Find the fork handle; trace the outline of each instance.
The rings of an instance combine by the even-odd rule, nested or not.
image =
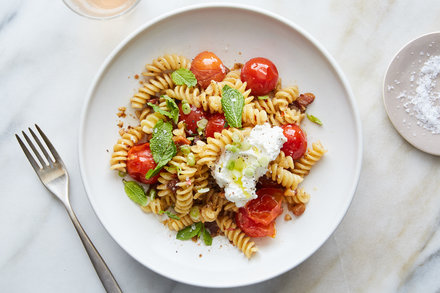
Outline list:
[[[77,232],[79,234],[80,238],[99,277],[107,293],[121,293],[122,291],[119,286],[105,262],[91,241],[82,227],[75,214],[70,206],[66,205],[66,208]]]

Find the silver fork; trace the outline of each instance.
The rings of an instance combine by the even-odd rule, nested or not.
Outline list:
[[[37,130],[44,141],[50,153],[53,158],[51,158],[48,152],[32,129],[28,129],[37,144],[40,150],[39,152],[26,133],[22,131],[24,137],[38,161],[38,163],[34,158],[29,150],[17,134],[15,135],[19,143],[25,154],[44,186],[60,200],[64,205],[76,229],[95,269],[104,287],[107,292],[122,292],[119,286],[105,262],[90,240],[80,224],[75,214],[72,209],[69,199],[69,180],[68,173],[61,158],[49,140],[39,127],[35,124]],[[43,155],[46,160],[43,159]]]

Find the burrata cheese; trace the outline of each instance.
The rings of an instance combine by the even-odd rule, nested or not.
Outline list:
[[[267,123],[255,126],[251,131],[250,134],[240,142],[238,136],[231,145],[227,145],[225,150],[221,155],[214,167],[212,172],[217,184],[225,190],[225,196],[227,200],[235,203],[237,207],[242,207],[250,200],[257,198],[256,191],[256,184],[259,178],[267,172],[269,162],[273,161],[280,154],[280,149],[287,140],[283,133],[282,128],[276,126],[272,127]]]

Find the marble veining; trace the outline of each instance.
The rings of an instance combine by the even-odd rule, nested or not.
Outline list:
[[[104,59],[119,42],[140,25],[161,14],[186,5],[212,1],[188,0],[150,1],[144,0],[129,15],[110,21],[93,21],[74,14],[60,1],[0,1],[0,118],[0,161],[3,166],[0,177],[0,292],[105,292],[62,206],[51,197],[41,184],[18,147],[13,134],[37,122],[49,135],[69,168],[71,183],[71,201],[79,219],[125,292],[206,292],[206,288],[195,287],[175,282],[153,272],[136,262],[117,245],[99,222],[88,201],[80,179],[77,149],[79,117],[85,95],[96,72]],[[407,42],[420,35],[438,30],[440,26],[440,7],[437,0],[418,1],[402,0],[387,1],[347,0],[290,1],[242,0],[236,2],[253,5],[275,12],[297,23],[323,44],[338,62],[351,84],[361,115],[364,139],[364,158],[360,181],[352,205],[337,230],[319,250],[298,267],[274,279],[250,286],[210,291],[221,292],[440,292],[440,186],[440,158],[423,153],[409,145],[393,128],[386,115],[382,100],[382,84],[386,68],[394,55]]]

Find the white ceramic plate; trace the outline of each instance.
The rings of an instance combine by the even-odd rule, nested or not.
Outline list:
[[[417,83],[420,78],[421,69],[428,60],[433,56],[438,56],[440,53],[440,32],[437,32],[424,35],[413,40],[402,48],[393,59],[388,68],[384,80],[383,97],[386,111],[392,123],[398,132],[411,144],[415,147],[425,152],[435,155],[440,156],[440,134],[436,134],[421,125],[415,115],[411,104],[407,105],[409,100],[408,97],[415,96],[418,85]],[[436,86],[431,91],[431,95],[435,92],[440,93],[440,84],[438,81]],[[434,84],[436,79],[431,80],[429,78],[431,84]],[[440,108],[440,104],[436,103],[437,110]]]
[[[105,61],[94,82],[83,111],[80,130],[79,153],[82,178],[91,203],[98,217],[115,241],[134,258],[154,271],[175,280],[189,284],[212,287],[226,287],[246,285],[266,280],[293,268],[306,259],[326,241],[343,218],[351,202],[359,177],[362,153],[361,130],[359,115],[349,86],[340,69],[321,45],[299,27],[276,15],[259,9],[227,4],[229,5],[205,5],[187,8],[170,13],[144,25],[122,42]],[[309,108],[309,112],[320,118],[325,124],[321,127],[308,121],[303,124],[310,142],[320,140],[328,150],[325,157],[306,179],[302,185],[311,195],[311,200],[304,215],[296,220],[285,222],[281,216],[277,222],[277,235],[275,239],[269,238],[256,240],[260,251],[249,261],[223,237],[216,237],[211,248],[188,241],[175,240],[175,235],[159,222],[155,215],[145,214],[125,195],[121,181],[117,174],[108,168],[112,147],[118,137],[117,118],[115,114],[120,106],[129,106],[129,99],[138,87],[138,81],[132,77],[142,71],[145,64],[164,53],[176,53],[192,58],[203,50],[214,51],[228,67],[235,62],[244,62],[252,57],[263,56],[273,61],[277,66],[284,85],[297,84],[302,92],[313,92],[317,98]]]

